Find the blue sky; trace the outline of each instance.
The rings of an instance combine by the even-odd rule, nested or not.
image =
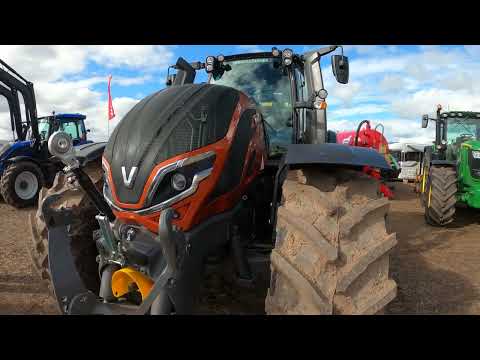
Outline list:
[[[377,46],[347,45],[344,53],[350,58],[350,82],[346,85],[337,84],[332,77],[329,55],[322,62],[325,86],[328,91],[328,126],[334,130],[351,130],[362,120],[367,119],[385,125],[385,134],[389,141],[404,141],[421,142],[432,141],[433,129],[420,129],[420,118],[423,113],[433,113],[437,104],[441,103],[445,108],[478,111],[480,107],[480,46]],[[190,61],[204,60],[207,55],[230,54],[255,51],[269,51],[274,46],[281,49],[289,47],[299,54],[322,46],[273,44],[269,45],[188,45],[166,46],[159,45],[143,46],[81,46],[5,45],[0,47],[0,57],[35,84],[39,114],[50,113],[53,109],[57,112],[81,112],[87,114],[87,124],[92,130],[91,135],[96,140],[105,140],[107,136],[107,75],[113,74],[112,91],[117,118],[109,124],[111,130],[128,110],[144,97],[164,87],[168,65],[173,64],[180,55]],[[0,98],[0,138],[9,138],[7,104]],[[197,81],[205,81],[206,77],[203,72],[197,76]]]

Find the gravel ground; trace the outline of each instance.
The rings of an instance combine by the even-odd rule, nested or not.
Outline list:
[[[388,225],[389,231],[397,233],[398,244],[391,254],[391,275],[398,283],[398,296],[387,308],[386,314],[480,314],[480,217],[480,212],[459,209],[457,220],[446,228],[436,228],[425,224],[422,209],[412,187],[407,184],[395,183],[396,199],[392,201]],[[25,244],[25,239],[29,240],[30,234],[27,218],[28,210],[16,210],[0,202],[0,284],[0,314],[57,314],[55,302],[31,265]],[[262,313],[263,299],[243,295],[236,290],[224,289],[223,291],[207,295],[206,304],[214,313]],[[235,299],[233,308],[226,305]],[[256,291],[260,296],[264,296],[264,291]],[[247,305],[240,304],[244,298]]]

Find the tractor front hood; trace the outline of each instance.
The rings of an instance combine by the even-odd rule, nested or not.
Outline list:
[[[116,193],[122,203],[135,204],[140,200],[148,179],[156,166],[164,161],[218,141],[225,137],[238,101],[238,92],[232,88],[218,85],[198,84],[190,84],[168,88],[153,94],[141,101],[124,116],[110,137],[104,153],[104,160],[108,163]]]
[[[11,146],[11,142],[9,141],[0,140],[0,156],[2,155],[4,151],[5,151]]]

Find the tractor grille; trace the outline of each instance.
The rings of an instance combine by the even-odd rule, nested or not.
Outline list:
[[[480,151],[473,150],[469,149],[468,152],[469,165],[471,174],[472,177],[479,178],[480,180]],[[473,153],[474,151],[479,154],[479,158],[474,158]]]

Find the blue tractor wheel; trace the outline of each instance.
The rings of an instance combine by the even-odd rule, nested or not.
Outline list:
[[[0,191],[6,203],[17,208],[21,208],[34,205],[36,203],[40,189],[44,186],[44,176],[39,166],[32,162],[27,161],[10,164],[4,172],[0,182]]]

